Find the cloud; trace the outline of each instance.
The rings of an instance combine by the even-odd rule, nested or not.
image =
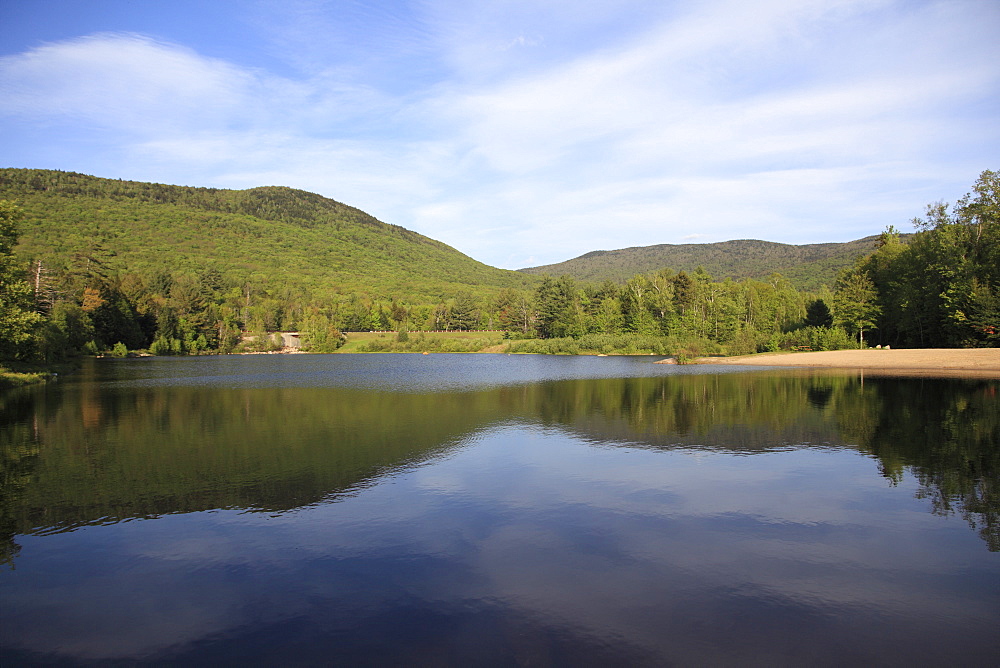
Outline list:
[[[472,91],[462,90],[438,103],[460,131],[466,144],[488,167],[501,174],[526,175],[553,168],[594,179],[639,168],[644,172],[676,173],[678,167],[700,169],[761,159],[814,163],[854,160],[912,144],[916,149],[934,139],[910,131],[923,120],[961,99],[981,95],[984,86],[996,85],[996,69],[984,65],[955,72],[947,65],[933,70],[881,76],[878,67],[868,62],[865,75],[847,78],[810,75],[805,82],[786,80],[755,85],[753,90],[740,93],[728,80],[737,76],[756,76],[758,61],[767,61],[776,44],[761,43],[760,17],[743,33],[742,15],[739,22],[719,16],[698,16],[697,26],[667,24],[615,53],[591,53],[539,74]],[[785,25],[792,11],[770,17],[775,24]],[[861,69],[858,62],[842,62],[846,69]],[[597,167],[591,175],[581,174],[581,167]]]
[[[81,132],[102,132],[113,137],[111,149],[119,150],[125,163],[141,172],[184,170],[184,184],[241,187],[270,183],[307,187],[356,205],[350,196],[364,194],[367,202],[375,201],[376,193],[390,193],[388,200],[414,195],[423,188],[413,182],[433,158],[433,148],[418,152],[409,142],[395,142],[364,129],[376,119],[391,116],[399,105],[371,88],[346,83],[323,73],[307,80],[293,80],[201,56],[187,48],[138,35],[100,34],[48,45],[0,60],[0,114],[26,125],[63,125],[83,123]],[[206,180],[198,184],[188,180],[195,174]],[[114,174],[128,178],[142,178],[135,174]],[[178,182],[165,176],[154,180]]]
[[[912,200],[890,206],[877,192],[898,192],[924,180],[955,180],[955,168],[967,170],[959,177],[966,186],[979,168],[960,154],[984,156],[979,138],[995,145],[997,134],[986,117],[956,128],[950,119],[956,108],[996,95],[997,69],[993,60],[975,57],[975,49],[945,54],[959,42],[968,17],[944,16],[937,6],[902,15],[889,3],[769,3],[749,9],[734,3],[707,3],[687,16],[655,27],[617,49],[592,52],[553,68],[474,91],[462,90],[444,104],[470,155],[496,185],[476,203],[464,196],[467,210],[503,210],[508,202],[521,203],[510,215],[523,224],[516,236],[531,253],[550,245],[566,257],[594,249],[674,241],[694,224],[711,240],[745,237],[781,238],[798,243],[862,237],[903,218]],[[912,68],[914,26],[932,44],[919,47],[937,57],[920,56]],[[860,30],[876,11],[889,12],[874,21],[878,47],[866,45],[872,31]],[[474,256],[483,245],[473,238],[465,243]],[[837,63],[828,60],[822,50],[832,44]],[[934,162],[945,153],[950,164]]]
[[[0,85],[6,93],[0,103],[0,111],[14,115],[49,118],[71,117],[133,131],[157,127],[175,128],[178,121],[214,125],[231,122],[252,113],[241,103],[252,96],[251,90],[259,83],[245,72],[224,62],[207,58],[175,45],[165,45],[137,35],[111,35],[103,34],[42,46],[27,53],[5,57],[0,62]]]
[[[51,150],[70,157],[72,142],[56,143],[56,135],[90,137],[102,153],[72,158],[56,167],[91,172],[87,164],[113,165],[122,172],[98,175],[227,187],[280,184],[313,190],[433,237],[491,264],[514,267],[523,262],[557,262],[593,249],[680,242],[695,230],[706,241],[754,237],[794,243],[847,240],[906,222],[929,201],[959,197],[1000,148],[993,110],[1000,99],[1000,50],[990,38],[1000,22],[1000,11],[974,2],[764,1],[750,5],[729,0],[673,5],[642,2],[585,4],[502,2],[492,9],[436,0],[388,9],[303,2],[290,5],[284,19],[264,11],[255,18],[267,47],[299,69],[281,74],[204,56],[193,48],[136,34],[103,33],[45,45],[0,59],[0,112],[10,156],[19,145],[17,128],[33,129],[32,141],[46,138],[40,127],[60,130],[42,146],[22,145],[25,157]]]
[[[7,94],[0,102],[0,113],[24,117],[50,119],[81,119],[94,124],[157,137],[190,131],[203,132],[222,129],[236,133],[256,128],[297,127],[303,132],[322,134],[337,125],[378,111],[384,101],[371,89],[318,76],[310,80],[297,81],[234,65],[221,60],[205,57],[185,47],[134,34],[99,34],[42,46],[26,53],[0,58],[0,85]]]

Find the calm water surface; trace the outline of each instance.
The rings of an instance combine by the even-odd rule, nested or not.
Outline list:
[[[317,665],[733,665],[997,665],[1000,653],[1000,381],[974,379],[896,378],[795,371],[653,365],[650,358],[462,355],[302,355],[98,361],[57,384],[0,395],[0,638],[0,664]]]

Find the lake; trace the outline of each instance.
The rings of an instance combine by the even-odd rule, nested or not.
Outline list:
[[[70,378],[0,395],[0,665],[156,665],[658,666],[997,665],[1000,643],[1000,380],[896,377],[847,372],[654,365],[652,357],[373,355],[238,356],[94,360]]]

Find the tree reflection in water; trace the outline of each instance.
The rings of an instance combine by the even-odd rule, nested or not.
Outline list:
[[[805,446],[851,447],[876,458],[885,477],[897,483],[908,470],[920,483],[919,497],[929,501],[932,513],[961,515],[994,552],[999,550],[1000,411],[996,411],[998,383],[993,380],[873,377],[854,374],[748,373],[550,381],[466,391],[408,392],[326,387],[233,388],[196,386],[102,387],[98,382],[22,390],[2,396],[0,432],[0,557],[10,563],[17,553],[16,534],[40,534],[129,519],[220,508],[279,512],[350,494],[383,475],[444,455],[478,431],[510,421],[559,428],[597,445],[620,444],[655,449],[695,448],[750,454]]]

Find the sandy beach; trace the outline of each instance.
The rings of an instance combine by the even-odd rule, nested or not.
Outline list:
[[[918,373],[925,375],[930,373],[965,374],[1000,377],[1000,348],[983,349],[874,349],[764,354],[719,358],[699,358],[696,363],[707,364],[864,369]]]

